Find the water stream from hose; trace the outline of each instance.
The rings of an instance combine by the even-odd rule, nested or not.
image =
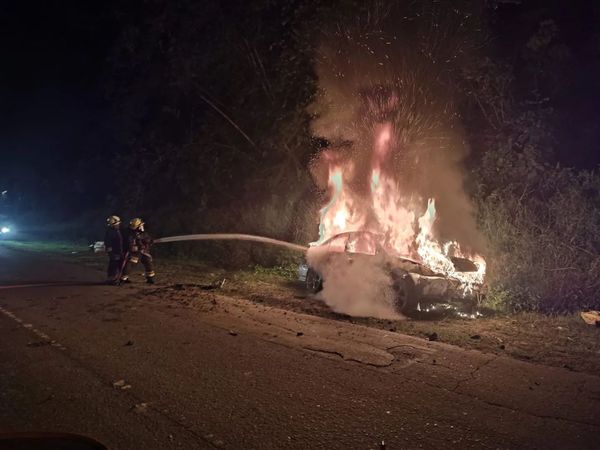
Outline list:
[[[266,237],[245,234],[227,233],[222,233],[218,234],[198,234],[174,236],[167,237],[156,239],[154,243],[163,243],[200,240],[235,240],[259,242],[274,245],[301,252],[306,252],[309,247],[284,241]]]

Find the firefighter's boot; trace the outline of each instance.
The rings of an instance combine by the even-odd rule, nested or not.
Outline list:
[[[152,266],[152,260],[150,256],[146,255],[142,255],[142,263],[144,264],[146,271],[145,269],[146,282],[149,284],[154,284],[155,282],[155,273]]]

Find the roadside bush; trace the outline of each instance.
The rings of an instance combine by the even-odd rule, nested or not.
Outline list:
[[[493,180],[493,189],[484,184],[480,186],[479,199],[480,225],[489,242],[489,280],[491,287],[491,300],[512,310],[533,310],[563,312],[591,307],[600,308],[598,293],[600,286],[600,177],[596,172],[580,171],[540,162],[541,158],[530,149],[523,152],[504,150],[488,153],[483,159],[479,174],[482,180]]]

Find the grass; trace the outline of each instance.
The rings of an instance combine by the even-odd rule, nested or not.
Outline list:
[[[298,267],[292,264],[289,264],[284,266],[267,267],[259,265],[252,266],[249,270],[245,271],[250,277],[255,276],[260,277],[266,279],[280,279],[291,280],[296,279]]]

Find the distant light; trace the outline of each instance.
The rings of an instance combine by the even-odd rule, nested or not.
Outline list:
[[[8,233],[10,232],[10,228],[6,227],[2,227],[0,230],[1,233],[4,234]]]

